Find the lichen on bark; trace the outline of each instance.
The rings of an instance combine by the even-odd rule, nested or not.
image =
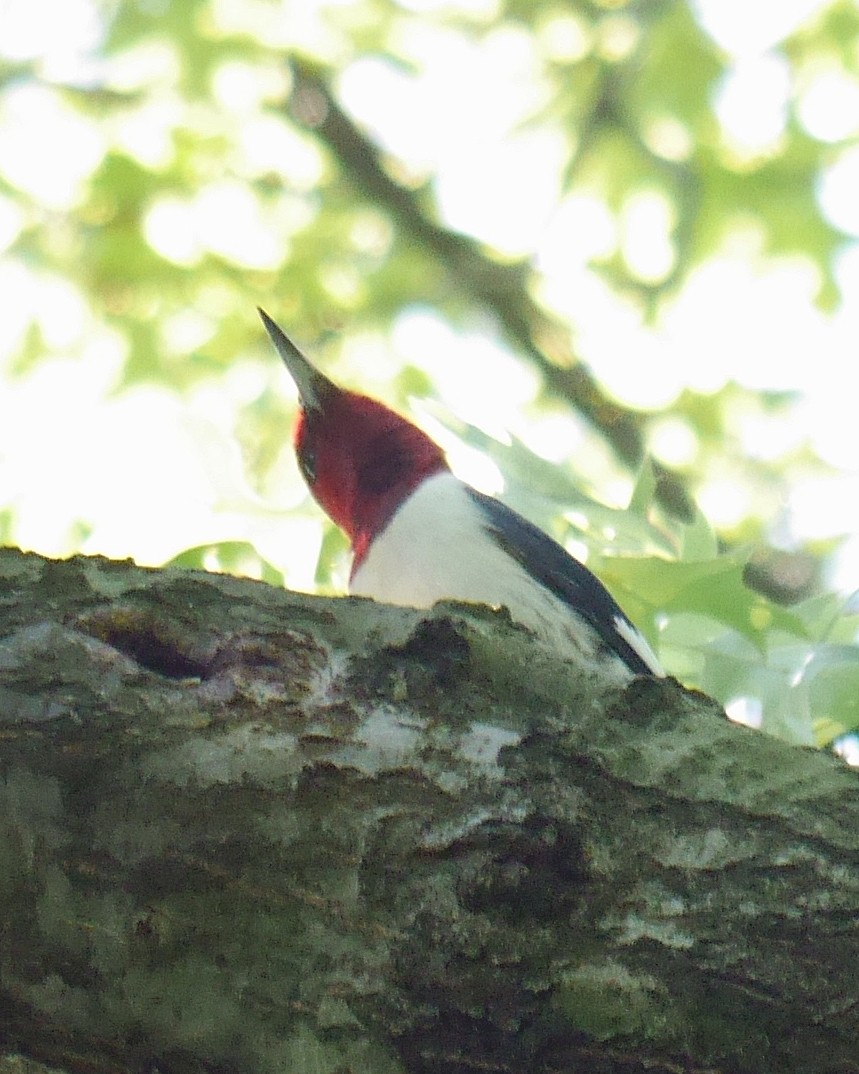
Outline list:
[[[641,680],[614,690],[542,650],[502,612],[448,605],[423,613],[361,601],[304,597],[245,580],[82,558],[58,563],[4,549],[0,553],[0,907],[0,1037],[7,1051],[68,1070],[392,1071],[723,1070],[783,1074],[858,1070],[859,832],[856,774],[838,761],[729,724],[714,703],[669,681]]]

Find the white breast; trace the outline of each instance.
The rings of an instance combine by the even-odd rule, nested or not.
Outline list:
[[[425,481],[402,505],[384,531],[373,542],[365,558],[353,575],[350,592],[405,607],[430,608],[437,600],[450,599],[507,607],[514,619],[529,628],[541,640],[567,656],[576,650],[585,663],[595,663],[623,682],[632,676],[622,659],[604,651],[592,629],[569,606],[536,581],[501,548],[485,528],[480,510],[460,481],[447,472]],[[632,631],[637,647],[645,661],[658,669],[658,663],[638,631]],[[624,621],[624,632],[631,630]]]

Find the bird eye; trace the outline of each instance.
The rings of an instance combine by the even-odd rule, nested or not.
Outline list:
[[[316,478],[316,459],[315,454],[311,451],[307,450],[298,453],[298,465],[303,476],[308,485],[314,485]]]

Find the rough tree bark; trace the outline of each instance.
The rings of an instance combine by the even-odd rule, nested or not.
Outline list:
[[[640,681],[611,692],[545,653],[501,613],[442,605],[426,615],[361,601],[309,598],[233,578],[81,558],[59,563],[3,549],[0,567],[0,1042],[10,1058],[0,1070],[31,1073],[39,1062],[71,1072],[494,1072],[571,1071],[846,1072],[859,1070],[859,798],[856,773],[829,756],[794,748],[727,722],[713,703],[670,682]]]

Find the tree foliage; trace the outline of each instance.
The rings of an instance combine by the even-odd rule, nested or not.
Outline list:
[[[220,481],[230,521],[187,542],[165,538],[163,557],[285,580],[316,512],[304,506],[283,436],[291,416],[283,385],[252,310],[264,304],[329,370],[405,409],[436,395],[440,374],[424,350],[392,356],[403,319],[425,317],[441,348],[480,336],[534,370],[539,390],[523,405],[534,427],[557,420],[572,444],[547,462],[526,435],[502,441],[464,420],[446,417],[446,437],[491,456],[505,476],[507,499],[592,562],[659,649],[672,673],[729,703],[762,708],[765,727],[795,740],[828,742],[859,724],[855,609],[823,589],[807,560],[749,561],[755,547],[771,535],[791,482],[829,469],[802,436],[750,456],[745,426],[785,427],[798,420],[794,396],[725,375],[697,386],[692,351],[688,384],[663,406],[636,404],[624,392],[616,325],[630,324],[627,368],[658,361],[680,301],[706,283],[713,260],[738,251],[752,276],[798,269],[820,309],[837,310],[844,235],[820,207],[821,179],[850,143],[811,130],[802,109],[821,72],[855,82],[859,12],[848,0],[821,5],[808,21],[775,35],[765,51],[789,82],[780,128],[747,146],[729,137],[718,107],[737,65],[705,30],[696,7],[673,0],[399,3],[388,0],[317,4],[197,0],[191,4],[113,3],[98,7],[98,31],[85,64],[70,73],[35,50],[6,58],[0,89],[0,124],[20,132],[0,153],[0,222],[9,274],[39,296],[10,308],[2,342],[11,383],[31,376],[44,359],[107,349],[117,357],[113,392],[157,384],[185,405],[205,391],[239,395],[224,419],[199,430],[208,467]],[[503,162],[551,148],[542,226],[563,232],[564,213],[604,220],[607,239],[590,247],[574,228],[553,269],[524,242],[497,243],[483,216],[472,225],[446,207],[444,168],[499,162],[484,186],[500,199],[499,217],[535,212],[507,183]],[[713,530],[693,501],[715,478],[745,492],[743,515]],[[99,549],[93,513],[80,498],[61,518],[66,550]],[[25,544],[27,510],[12,467],[0,507],[0,536]],[[338,535],[318,536],[320,585],[331,586],[344,550]],[[288,505],[298,525],[276,557],[259,533]],[[481,79],[502,61],[510,65],[510,99],[489,98]],[[664,454],[660,435],[673,422],[691,446],[681,459]],[[645,259],[629,236],[643,213],[654,233]],[[742,314],[716,308],[700,329],[702,354],[716,325]],[[593,332],[597,306],[615,357],[608,362]],[[752,322],[744,342],[751,358],[768,340]],[[178,511],[159,503],[151,498],[167,535]],[[42,168],[24,169],[36,143],[45,149]],[[99,472],[117,446],[106,442],[92,467]],[[233,444],[241,445],[242,477],[231,475]],[[152,428],[136,449],[144,457],[161,430]],[[448,82],[462,87],[458,98],[431,92]],[[768,597],[748,584],[764,572]],[[832,550],[831,540],[805,550],[817,556]],[[250,390],[228,377],[248,370]]]

